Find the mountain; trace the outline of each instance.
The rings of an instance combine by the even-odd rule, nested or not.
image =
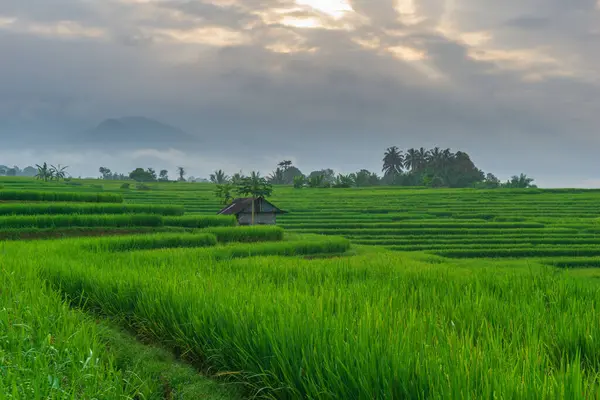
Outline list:
[[[124,117],[106,119],[94,128],[85,132],[79,139],[90,144],[108,146],[106,147],[123,146],[129,147],[134,145],[136,148],[145,147],[184,147],[194,143],[196,139],[179,128],[145,117]]]

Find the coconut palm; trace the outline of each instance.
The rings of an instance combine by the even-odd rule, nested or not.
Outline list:
[[[214,172],[214,173],[210,175],[210,180],[212,183],[219,184],[223,184],[229,181],[229,177],[226,175],[224,171],[220,170]]]
[[[442,162],[443,157],[443,153],[439,147],[434,147],[431,151],[430,149],[427,159],[428,164],[434,169],[438,169],[440,166]]]
[[[421,167],[423,167],[427,161],[429,157],[430,152],[424,148],[422,147],[420,148],[419,148],[417,152],[418,154],[418,158],[421,164]]]
[[[410,170],[415,171],[419,170],[422,166],[423,160],[420,156],[418,150],[412,148],[407,150],[404,159],[404,167]]]
[[[382,170],[386,175],[394,175],[398,174],[402,172],[404,162],[402,152],[397,146],[392,146],[387,149],[384,155],[383,162],[383,166]]]

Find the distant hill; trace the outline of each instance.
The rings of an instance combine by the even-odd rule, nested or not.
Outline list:
[[[192,144],[196,139],[179,128],[145,117],[124,117],[106,119],[94,128],[85,132],[79,139],[83,141],[97,145],[102,145],[110,147],[117,145],[121,146],[152,147],[160,146],[179,147]]]

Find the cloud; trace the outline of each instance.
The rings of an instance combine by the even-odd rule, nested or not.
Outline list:
[[[60,137],[62,132],[82,130],[110,117],[144,115],[171,123],[198,137],[199,147],[194,154],[213,154],[214,167],[260,165],[283,153],[312,168],[333,167],[342,171],[364,166],[377,171],[384,147],[440,146],[467,150],[483,169],[507,175],[524,171],[535,177],[545,175],[548,182],[570,179],[577,183],[593,178],[594,153],[588,150],[598,145],[598,72],[600,11],[594,1],[525,0],[520,2],[497,2],[490,0],[314,0],[124,0],[86,1],[4,0],[0,6],[0,69],[7,72],[0,75],[0,136],[17,130]]]

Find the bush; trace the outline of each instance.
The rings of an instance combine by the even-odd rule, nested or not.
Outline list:
[[[130,189],[130,183],[124,183],[119,187],[122,189],[126,189],[126,190]]]

